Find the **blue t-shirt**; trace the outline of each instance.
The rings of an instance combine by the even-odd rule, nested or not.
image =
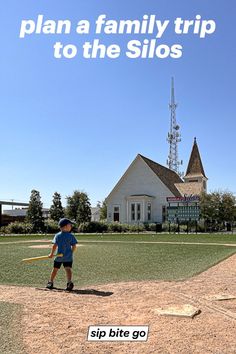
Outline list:
[[[64,232],[60,231],[62,232],[57,233],[54,238],[52,242],[52,243],[57,245],[58,247],[57,253],[62,253],[63,255],[63,257],[57,257],[56,256],[55,261],[60,262],[71,262],[73,259],[71,246],[76,245],[78,242],[73,234],[72,234],[68,232]]]

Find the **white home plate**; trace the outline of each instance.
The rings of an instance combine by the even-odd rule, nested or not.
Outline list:
[[[169,306],[162,308],[157,308],[155,309],[155,313],[160,315],[167,316],[189,317],[192,318],[201,312],[201,311],[195,307],[189,304],[185,304],[183,305],[175,305]]]
[[[236,296],[228,294],[213,294],[215,295],[210,295],[204,298],[211,301],[220,301],[229,300],[236,299]]]

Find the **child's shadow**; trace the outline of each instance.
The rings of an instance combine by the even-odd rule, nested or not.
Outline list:
[[[75,289],[71,291],[73,292],[71,293],[75,293],[81,295],[90,295],[101,296],[106,297],[104,296],[109,296],[113,295],[113,292],[109,292],[101,291],[93,289],[85,289],[83,290]]]
[[[84,289],[78,290],[80,289],[74,289],[70,291],[62,288],[57,288],[55,287],[51,289],[43,288],[36,288],[36,290],[42,290],[50,292],[64,292],[72,294],[85,295],[89,295],[102,296],[104,297],[113,295],[113,292],[109,292],[101,291],[93,289]]]

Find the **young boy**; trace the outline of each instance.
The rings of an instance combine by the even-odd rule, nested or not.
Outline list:
[[[67,280],[67,285],[66,290],[72,291],[74,285],[72,281],[72,273],[73,253],[76,249],[76,245],[78,242],[74,236],[71,232],[74,222],[66,218],[62,218],[58,224],[60,228],[60,232],[56,234],[52,242],[53,244],[49,258],[52,258],[54,253],[57,248],[57,254],[62,253],[64,257],[56,257],[54,261],[54,267],[51,273],[51,277],[46,286],[49,290],[53,288],[53,283],[58,271],[63,263],[66,272]]]

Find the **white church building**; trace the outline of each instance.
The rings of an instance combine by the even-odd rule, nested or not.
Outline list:
[[[106,199],[107,207],[107,222],[116,222],[132,224],[143,223],[163,223],[166,219],[167,197],[178,197],[186,195],[198,195],[207,190],[207,178],[204,171],[197,143],[195,138],[186,173],[183,179],[175,172],[166,167],[159,164],[139,154],[136,157],[110,193]]]

